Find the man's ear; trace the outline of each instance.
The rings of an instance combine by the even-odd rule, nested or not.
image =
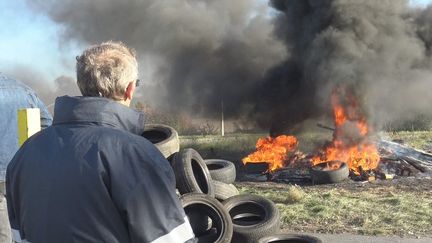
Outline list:
[[[127,87],[125,93],[125,100],[132,100],[134,92],[135,92],[135,86],[134,82],[130,82]]]

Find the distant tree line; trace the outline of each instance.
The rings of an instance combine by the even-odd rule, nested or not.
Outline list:
[[[398,121],[393,121],[385,123],[383,129],[388,132],[399,131],[427,131],[432,130],[432,115],[427,115],[422,114],[414,116],[410,119],[405,119]]]
[[[177,130],[178,133],[182,135],[215,135],[220,133],[220,128],[213,123],[209,121],[197,123],[192,120],[190,116],[184,113],[179,113],[167,112],[155,109],[148,105],[141,102],[136,102],[134,106],[135,109],[143,112],[146,116],[146,123],[151,123],[164,124],[172,127]]]

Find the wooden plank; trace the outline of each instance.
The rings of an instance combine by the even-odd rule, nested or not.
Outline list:
[[[27,108],[25,109],[19,109],[17,114],[18,132],[18,143],[20,147],[29,137],[41,130],[40,116],[40,112],[39,108]]]
[[[431,172],[431,169],[428,167],[431,166],[425,163],[424,162],[412,157],[408,156],[402,156],[401,158],[408,163],[418,170],[424,173],[425,172]]]
[[[426,152],[409,147],[405,145],[403,145],[393,142],[384,140],[380,140],[379,142],[378,140],[378,147],[385,150],[389,152],[395,156],[400,157],[407,156],[423,162],[425,164],[429,164],[429,166],[432,166],[432,157],[429,156]]]

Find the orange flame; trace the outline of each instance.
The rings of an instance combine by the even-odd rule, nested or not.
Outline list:
[[[269,137],[259,139],[256,144],[256,149],[257,151],[253,153],[242,159],[244,164],[248,163],[252,163],[265,162],[269,164],[269,170],[272,171],[284,167],[284,162],[287,158],[289,152],[293,151],[297,146],[298,142],[296,138],[293,136],[282,135],[275,138]]]
[[[335,126],[336,126],[333,136],[333,141],[321,152],[322,154],[312,158],[312,163],[315,165],[323,162],[335,160],[346,162],[350,169],[356,174],[360,174],[361,170],[369,170],[374,169],[378,166],[380,159],[378,151],[374,143],[370,141],[369,137],[370,129],[354,95],[346,89],[339,86],[333,91],[331,100],[334,111]],[[359,137],[354,144],[345,142],[343,138],[348,136],[344,127],[348,123],[354,123],[358,130]]]

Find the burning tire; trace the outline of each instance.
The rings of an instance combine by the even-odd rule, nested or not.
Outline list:
[[[213,183],[215,191],[215,198],[221,201],[223,201],[229,198],[240,194],[237,188],[232,184],[227,184],[219,181],[213,180]]]
[[[172,164],[176,179],[176,185],[180,193],[183,194],[192,192],[196,192],[200,193],[207,194],[213,197],[214,195],[214,188],[210,174],[204,161],[198,152],[193,149],[189,148],[176,153],[174,158]]]
[[[230,216],[227,211],[222,204],[215,199],[207,195],[195,193],[184,194],[180,199],[186,214],[189,218],[190,213],[196,213],[201,215],[205,215],[206,217],[211,219],[211,229],[204,233],[198,233],[194,232],[198,238],[198,242],[214,242],[227,243],[231,242],[233,231],[233,227],[232,222]],[[191,221],[191,226],[193,223]]]
[[[180,147],[179,142],[178,134],[176,130],[169,126],[158,124],[149,124],[145,126],[144,131],[141,135],[154,144],[164,156],[167,159],[172,155],[177,152],[178,152]]]
[[[260,239],[258,243],[322,243],[322,242],[319,238],[307,235],[295,234],[275,234],[277,235],[268,236],[261,239]]]
[[[273,202],[263,197],[255,195],[238,195],[225,200],[223,203],[230,215],[233,222],[233,238],[232,242],[256,242],[263,237],[277,233],[280,228],[280,215],[278,210]]]
[[[339,161],[329,161],[312,166],[311,171],[311,177],[313,184],[319,184],[336,183],[344,180],[348,178],[349,174],[349,169],[346,163]],[[338,166],[338,168],[336,169],[332,169],[333,166]]]
[[[235,164],[230,161],[221,159],[207,159],[209,160],[205,160],[205,162],[210,172],[212,179],[218,181],[230,184],[234,182],[236,177],[236,169],[234,165]]]

